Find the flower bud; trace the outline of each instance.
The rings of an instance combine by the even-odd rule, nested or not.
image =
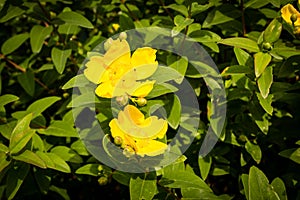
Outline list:
[[[107,184],[108,182],[108,178],[104,176],[103,176],[99,178],[98,181],[99,185],[103,186]]]
[[[107,50],[111,47],[113,40],[114,39],[110,38],[104,43],[104,50],[107,51],[109,51]]]
[[[123,152],[123,153],[126,157],[130,157],[134,155],[135,153],[134,149],[133,148],[129,146],[125,146]]]
[[[147,100],[143,97],[140,97],[134,101],[136,102],[138,106],[145,106],[147,104]]]
[[[293,23],[297,21],[297,14],[292,14],[290,18],[292,22]]]
[[[119,146],[122,145],[123,141],[123,140],[120,136],[116,136],[114,139],[114,143]]]
[[[124,96],[120,96],[116,97],[116,100],[119,105],[124,106],[128,103],[128,96],[126,95],[122,95]]]
[[[126,40],[127,38],[127,33],[125,32],[121,32],[119,35],[119,39],[122,40]]]
[[[271,44],[268,42],[264,42],[262,45],[263,50],[268,51],[269,51],[273,48]]]

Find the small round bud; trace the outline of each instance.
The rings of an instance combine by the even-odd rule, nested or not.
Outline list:
[[[140,97],[134,101],[136,102],[138,106],[145,106],[147,104],[147,100],[145,98],[141,97]]]
[[[99,165],[97,169],[100,173],[101,172],[103,171],[103,166],[101,165]]]
[[[128,103],[128,96],[126,95],[122,95],[124,96],[120,96],[116,97],[116,100],[119,105],[124,106]]]
[[[292,14],[290,18],[292,22],[293,23],[297,21],[297,14]]]
[[[110,38],[104,43],[104,50],[107,51],[109,51],[107,50],[111,47],[113,40],[114,39]]]
[[[107,184],[108,182],[108,178],[104,176],[103,176],[99,178],[98,181],[99,185],[103,186]]]
[[[263,50],[269,51],[273,48],[271,44],[268,42],[264,42],[262,45]]]
[[[64,94],[63,92],[63,97],[66,98],[70,97],[69,96],[69,93],[65,92]]]
[[[114,143],[119,146],[122,145],[123,141],[123,140],[120,136],[116,136],[114,139]]]
[[[126,157],[130,157],[134,155],[135,153],[134,149],[133,148],[129,146],[125,146],[123,152],[123,153]]]
[[[125,32],[121,32],[119,35],[119,39],[122,40],[126,40],[127,38],[127,33]]]

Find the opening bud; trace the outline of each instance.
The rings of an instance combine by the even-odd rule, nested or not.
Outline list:
[[[122,145],[123,141],[123,140],[120,136],[116,136],[114,139],[114,143],[119,146]]]
[[[104,50],[107,51],[109,51],[107,50],[111,47],[113,40],[114,39],[110,38],[104,43]]]
[[[119,39],[122,40],[126,40],[127,38],[127,33],[123,32],[122,31],[119,35]]]
[[[147,100],[143,97],[139,97],[139,98],[133,100],[133,102],[137,103],[138,106],[145,106],[147,104]]]
[[[263,50],[268,51],[272,50],[272,48],[273,48],[271,43],[267,42],[264,42],[262,45]]]
[[[128,96],[126,95],[122,95],[124,96],[120,96],[116,97],[116,100],[119,105],[124,106],[128,103]]]

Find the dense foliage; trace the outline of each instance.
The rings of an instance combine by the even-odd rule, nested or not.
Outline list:
[[[84,0],[80,1],[62,0],[21,1],[15,0],[0,0],[0,147],[0,199],[7,199],[134,199],[271,199],[300,199],[300,132],[300,83],[299,79],[300,59],[300,0],[177,0],[173,1],[163,0],[144,1],[140,0]],[[79,137],[73,118],[73,84],[79,70],[85,68],[83,63],[93,49],[103,41],[123,31],[151,26],[166,28],[171,38],[181,32],[202,45],[215,62],[222,76],[226,92],[227,108],[225,125],[216,145],[206,157],[199,157],[198,153],[214,113],[209,90],[203,77],[189,62],[175,55],[158,50],[156,57],[157,61],[177,70],[191,83],[200,105],[199,127],[194,133],[195,137],[191,145],[177,161],[166,167],[155,171],[135,174],[116,170],[101,163],[91,155]],[[149,105],[154,102],[169,105],[167,120],[169,125],[167,142],[171,141],[172,130],[177,130],[180,123],[180,103],[169,88],[154,85],[156,89],[146,101]],[[101,121],[110,117],[106,114],[112,110],[105,110],[110,103],[107,99],[98,98],[100,114],[96,117]],[[82,98],[78,103],[88,104]],[[143,110],[145,102],[138,103]],[[165,73],[171,76],[166,82],[172,79],[172,73]]]

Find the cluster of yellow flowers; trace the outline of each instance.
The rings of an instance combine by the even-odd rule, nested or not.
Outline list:
[[[292,26],[293,27],[293,31],[296,35],[300,34],[300,14],[298,10],[294,8],[295,7],[291,4],[288,4],[283,7],[282,7],[281,11],[281,15],[285,22]],[[300,5],[300,0],[298,0],[298,4]]]
[[[137,48],[131,56],[131,54],[128,42],[120,37],[116,40],[110,39],[103,45],[107,52],[102,56],[92,56],[86,64],[86,68],[84,74],[88,80],[98,85],[95,91],[96,95],[103,98],[112,98],[127,97],[133,99],[132,97],[139,98],[144,98],[150,93],[153,88],[155,81],[146,80],[157,70],[158,64],[156,60],[156,50],[149,47]],[[166,120],[160,119],[156,116],[151,116],[146,119],[144,115],[136,106],[126,103],[124,110],[120,111],[117,119],[112,119],[109,124],[112,137],[114,138],[115,144],[120,145],[126,155],[129,153],[142,156],[146,155],[151,156],[155,156],[163,153],[167,149],[167,144],[157,140],[165,137],[168,128],[168,124]]]

